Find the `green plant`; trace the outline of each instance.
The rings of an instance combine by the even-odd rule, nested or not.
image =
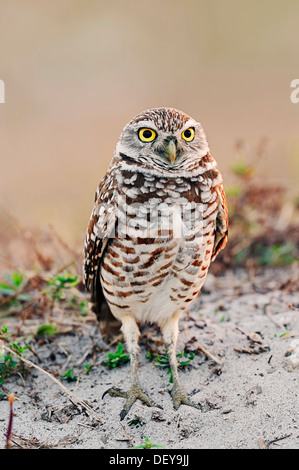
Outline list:
[[[4,324],[1,328],[0,333],[0,338],[3,340],[8,331],[8,329]]]
[[[143,444],[139,446],[135,446],[131,448],[134,449],[143,449],[160,448],[165,448],[164,446],[156,444],[151,443],[150,439],[149,439],[146,435],[144,444]]]
[[[62,300],[66,299],[66,290],[67,290],[75,286],[78,282],[78,276],[71,276],[66,270],[60,275],[55,275],[47,280],[47,286],[43,293],[47,295],[49,298],[54,299]]]
[[[38,336],[49,336],[54,335],[58,333],[57,328],[55,324],[46,324],[42,325],[37,329],[35,334]]]
[[[129,361],[130,357],[122,351],[124,351],[124,349],[123,344],[119,342],[118,344],[116,353],[108,353],[106,358],[102,363],[110,369],[117,367]]]
[[[289,242],[284,243],[279,245],[266,246],[264,247],[260,245],[256,245],[256,255],[260,265],[286,265],[290,264],[295,261],[296,257],[295,253],[296,247],[293,243]]]
[[[88,302],[86,298],[82,298],[82,294],[77,290],[78,294],[76,294],[76,290],[72,289],[79,283],[79,279],[78,275],[70,275],[66,270],[61,274],[55,275],[47,279],[45,289],[41,292],[48,297],[47,298],[51,300],[53,306],[56,300],[59,302],[64,301],[66,307],[70,307],[71,309],[79,311],[82,316],[86,316],[88,312]]]
[[[22,346],[20,342],[15,343],[9,339],[10,335],[6,326],[3,325],[0,331],[0,386],[2,386],[7,378],[12,374],[18,372],[25,372],[24,364],[21,358],[23,354],[30,347],[27,345]],[[14,361],[14,356],[12,352],[7,352],[3,346],[5,341],[8,343],[11,350],[15,351],[18,356],[18,362]],[[5,397],[4,393],[0,390],[0,398]]]
[[[0,351],[0,387],[1,387],[2,387],[7,377],[13,373],[16,367],[16,363],[13,359],[13,357],[12,353],[6,354],[5,353]],[[0,397],[1,399],[5,397],[5,395],[1,389],[1,388],[0,389]]]
[[[74,295],[70,300],[70,304],[72,308],[79,310],[79,311],[82,316],[86,316],[88,312],[88,302],[85,298],[84,300],[77,298],[79,297]]]
[[[157,367],[168,367],[168,371],[167,371],[170,375],[169,383],[173,383],[173,378],[172,373],[169,362],[169,358],[166,350],[164,354],[155,354],[148,352],[146,357],[150,360],[155,360],[156,362],[154,365]],[[176,356],[178,360],[178,367],[184,368],[185,367],[194,359],[194,355],[191,351],[188,355],[185,351],[181,351],[183,352],[177,354]],[[179,359],[184,358],[181,360]]]
[[[274,245],[269,246],[265,246],[259,243],[256,244],[252,247],[246,247],[240,250],[234,257],[234,261],[239,264],[243,263],[250,257],[255,260],[261,266],[278,266],[289,265],[298,260],[298,255],[296,247],[294,243],[290,242],[285,242],[285,243]]]
[[[137,428],[144,425],[145,424],[140,417],[136,416],[135,417],[135,418],[131,420],[128,424],[130,425],[128,426],[135,426]]]
[[[62,375],[62,379],[65,380],[69,381],[67,382],[77,381],[78,377],[79,376],[74,375],[71,368],[69,368],[67,372]]]
[[[25,302],[31,300],[31,295],[27,293],[22,292],[27,283],[27,280],[22,272],[16,272],[9,273],[5,273],[5,277],[8,283],[0,283],[0,294],[5,297],[4,301],[2,303],[3,306],[11,307],[12,306],[19,306],[21,302]]]
[[[93,364],[91,363],[84,365],[85,371],[84,370],[85,375],[88,375],[90,371],[93,366]]]

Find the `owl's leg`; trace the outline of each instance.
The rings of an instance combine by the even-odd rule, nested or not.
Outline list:
[[[200,406],[192,402],[183,391],[179,378],[178,369],[177,359],[176,354],[176,348],[178,333],[178,327],[179,315],[175,315],[164,323],[161,327],[161,330],[166,348],[173,379],[173,387],[171,393],[175,409],[178,409],[181,404],[183,404],[194,407],[200,410]]]
[[[123,420],[136,400],[138,399],[149,406],[157,406],[153,400],[142,390],[138,377],[138,363],[137,356],[139,347],[138,346],[139,330],[135,320],[131,315],[125,315],[122,319],[122,329],[130,357],[131,367],[131,384],[130,388],[126,393],[116,388],[111,388],[105,392],[103,396],[107,393],[111,396],[116,396],[126,398],[126,402],[124,407],[120,414],[120,420]]]

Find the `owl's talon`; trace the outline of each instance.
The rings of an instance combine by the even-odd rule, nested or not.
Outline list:
[[[171,394],[173,401],[174,407],[177,411],[181,404],[193,407],[197,409],[201,410],[201,406],[191,401],[188,397],[183,391],[182,389],[174,386],[172,390],[171,389]]]
[[[142,389],[139,385],[135,385],[130,388],[127,392],[124,392],[119,389],[115,387],[110,388],[103,393],[102,398],[108,393],[111,397],[117,397],[126,398],[126,402],[124,407],[120,414],[120,420],[122,421],[128,413],[134,403],[138,399],[150,407],[157,407],[163,409],[160,405],[156,405],[156,404]]]
[[[123,409],[120,414],[120,421],[122,421],[125,417],[127,415],[128,411],[127,411],[124,409]]]
[[[102,396],[102,399],[108,394],[113,397],[114,396],[120,397],[122,398],[126,398],[127,396],[127,392],[125,392],[115,387],[111,387],[105,391]]]

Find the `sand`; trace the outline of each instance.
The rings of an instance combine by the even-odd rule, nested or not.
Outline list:
[[[295,274],[294,268],[262,269],[252,275],[245,270],[227,271],[224,276],[215,277],[209,273],[202,293],[181,320],[178,349],[194,353],[194,358],[187,368],[180,370],[180,376],[184,389],[194,402],[200,404],[200,410],[183,405],[175,411],[170,394],[171,386],[167,369],[157,367],[146,356],[149,344],[163,352],[159,330],[155,328],[146,333],[150,326],[142,327],[143,338],[141,342],[139,375],[142,386],[162,408],[150,408],[137,401],[124,420],[120,421],[119,416],[123,406],[124,399],[101,395],[112,385],[126,390],[130,383],[130,363],[109,371],[102,363],[108,354],[96,322],[92,319],[86,322],[65,320],[61,329],[66,331],[56,336],[36,341],[34,348],[39,358],[28,352],[24,356],[40,367],[53,373],[61,383],[93,409],[92,415],[72,403],[68,394],[41,370],[31,368],[25,376],[17,375],[10,376],[4,386],[5,392],[15,394],[12,448],[127,449],[144,444],[147,436],[152,444],[160,445],[167,449],[216,449],[299,448],[298,412],[299,322],[299,296],[291,281]],[[4,448],[9,412],[8,401],[3,398],[0,402],[0,447]],[[60,376],[70,368],[78,378],[75,382],[63,381]],[[31,331],[34,319],[25,321],[22,332]],[[16,319],[5,318],[5,324],[13,329]],[[84,374],[86,364],[92,363],[96,359],[88,374]],[[111,346],[110,351],[115,351],[116,346]],[[201,347],[208,353],[203,353]]]

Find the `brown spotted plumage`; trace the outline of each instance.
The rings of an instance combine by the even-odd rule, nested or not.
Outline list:
[[[195,406],[184,393],[178,378],[176,359],[176,346],[179,316],[196,297],[204,282],[210,264],[227,242],[228,219],[226,201],[221,177],[210,151],[201,125],[185,114],[172,108],[159,108],[145,111],[134,118],[124,129],[117,144],[111,164],[96,193],[94,205],[87,231],[84,256],[84,271],[86,288],[90,296],[91,305],[100,322],[107,321],[108,325],[117,324],[121,325],[130,355],[132,370],[132,385],[128,392],[124,393],[114,388],[109,390],[110,395],[124,396],[127,400],[121,415],[122,420],[137,398],[150,406],[156,405],[142,390],[137,377],[138,323],[157,323],[160,327],[168,353],[174,383],[172,395],[176,409],[182,404]]]

